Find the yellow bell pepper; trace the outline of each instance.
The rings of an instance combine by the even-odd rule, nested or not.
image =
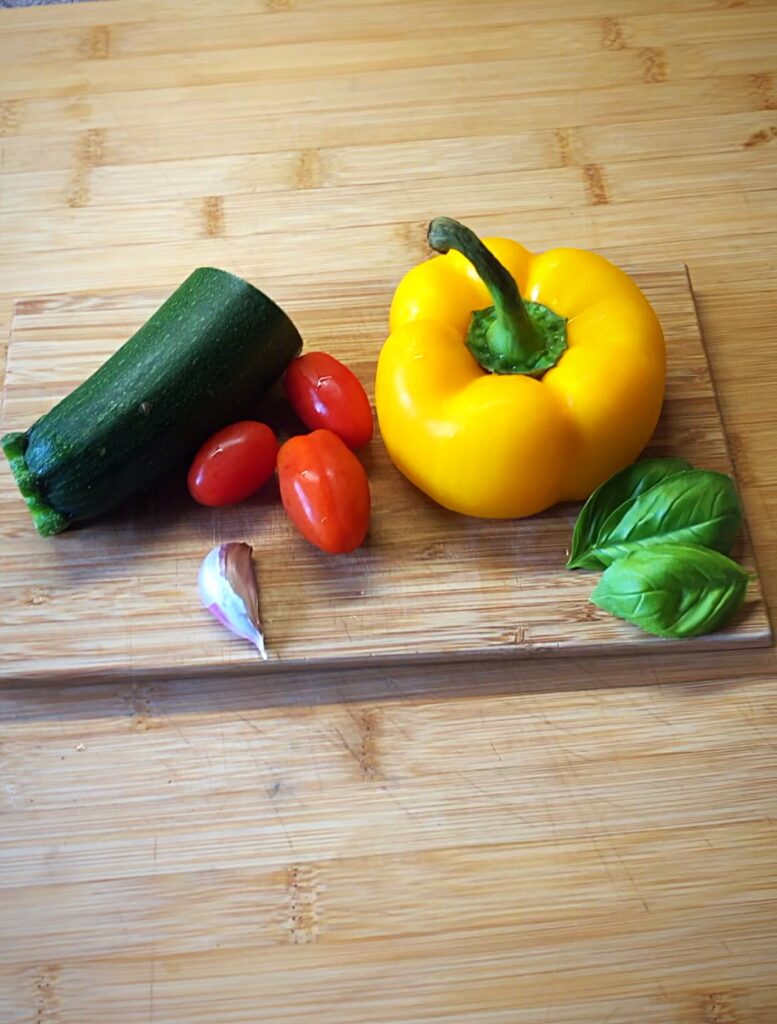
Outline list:
[[[658,318],[639,288],[626,274],[595,253],[562,247],[535,255],[513,240],[494,238],[482,241],[466,227],[448,218],[438,218],[429,225],[429,244],[441,254],[409,270],[398,286],[390,310],[390,334],[381,351],[376,372],[375,399],[381,434],[392,461],[415,485],[446,508],[472,516],[506,518],[529,516],[564,500],[582,500],[613,473],[634,461],[652,436],[663,404],[666,348]]]

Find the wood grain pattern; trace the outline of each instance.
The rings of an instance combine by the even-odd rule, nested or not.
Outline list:
[[[773,1024],[777,1017],[777,656],[772,649],[569,658],[271,674],[256,678],[121,679],[89,686],[5,686],[0,692],[0,1015],[3,1024],[377,1024]],[[4,347],[15,302],[65,293],[106,299],[171,291],[196,264],[226,265],[277,294],[348,301],[389,288],[423,253],[423,225],[433,214],[456,214],[484,234],[512,234],[537,251],[562,243],[593,248],[628,266],[687,264],[768,604],[777,603],[777,277],[777,4],[770,0],[496,0],[237,0],[199,0],[114,0],[0,11],[0,322]],[[66,342],[92,341],[87,312]],[[607,203],[590,189],[595,166]]]
[[[37,537],[5,463],[0,470],[0,530],[6,542],[0,553],[0,675],[8,679],[56,679],[236,671],[255,673],[274,667],[318,669],[373,661],[388,664],[446,658],[520,657],[676,649],[687,651],[768,645],[772,636],[759,584],[754,581],[741,614],[725,630],[692,640],[669,641],[651,637],[590,605],[588,597],[599,575],[563,569],[579,504],[562,506],[534,518],[507,523],[458,517],[434,505],[396,473],[378,436],[361,454],[370,476],[374,510],[368,542],[353,555],[332,559],[299,539],[282,511],[275,484],[239,507],[209,511],[191,503],[179,473],[106,520],[49,540]],[[19,303],[13,324],[2,412],[2,430],[24,429],[97,368],[164,300],[161,295],[63,297]],[[685,270],[679,268],[636,275],[664,326],[668,352],[667,391],[663,415],[648,453],[680,455],[696,466],[733,472]],[[354,368],[371,394],[377,354],[385,334],[391,286],[351,293],[346,280],[321,287],[284,283],[281,302],[298,324],[308,350],[325,348]],[[199,564],[212,545],[242,539],[254,546],[270,662],[260,667],[252,646],[229,637],[200,607],[195,583]],[[257,414],[280,430],[293,428],[278,396]],[[750,573],[756,568],[746,535],[736,553]]]

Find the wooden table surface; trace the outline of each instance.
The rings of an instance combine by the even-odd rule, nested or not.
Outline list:
[[[772,1024],[777,1018],[777,658],[769,651],[509,663],[484,669],[438,667],[233,681],[199,680],[6,690],[0,697],[0,1018],[3,1024],[297,1024],[523,1024]],[[5,336],[16,298],[174,287],[197,264],[223,265],[263,284],[282,302],[285,281],[349,279],[352,289],[394,279],[424,255],[423,226],[443,212],[540,250],[559,243],[595,248],[618,261],[646,265],[688,263],[765,587],[772,609],[777,599],[777,203],[777,5],[756,0],[490,0],[119,0],[0,12],[0,316]]]

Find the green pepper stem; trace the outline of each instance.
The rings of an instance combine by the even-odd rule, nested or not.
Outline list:
[[[427,235],[429,246],[443,254],[454,248],[469,260],[490,292],[493,305],[493,320],[488,326],[488,347],[493,358],[501,363],[518,366],[531,365],[545,349],[546,341],[540,328],[530,317],[514,278],[487,248],[473,231],[452,218],[438,217],[430,222]]]

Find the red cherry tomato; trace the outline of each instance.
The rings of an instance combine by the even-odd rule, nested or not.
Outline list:
[[[357,449],[367,444],[373,435],[373,418],[369,400],[362,384],[349,368],[325,352],[309,352],[291,361],[284,377],[284,389],[287,399],[302,422],[312,430],[327,429],[339,436],[350,449]]]
[[[220,506],[240,502],[259,490],[273,474],[278,451],[278,442],[272,430],[263,423],[252,421],[240,421],[216,432],[204,443],[195,456],[188,474],[188,489],[195,501],[208,506]]]
[[[309,434],[292,437],[282,446],[278,455],[278,472],[281,496],[286,512],[298,530],[310,543],[331,554],[351,552],[363,542],[369,525],[370,507],[370,492],[366,473],[360,462],[339,437],[327,430],[316,430]]]

